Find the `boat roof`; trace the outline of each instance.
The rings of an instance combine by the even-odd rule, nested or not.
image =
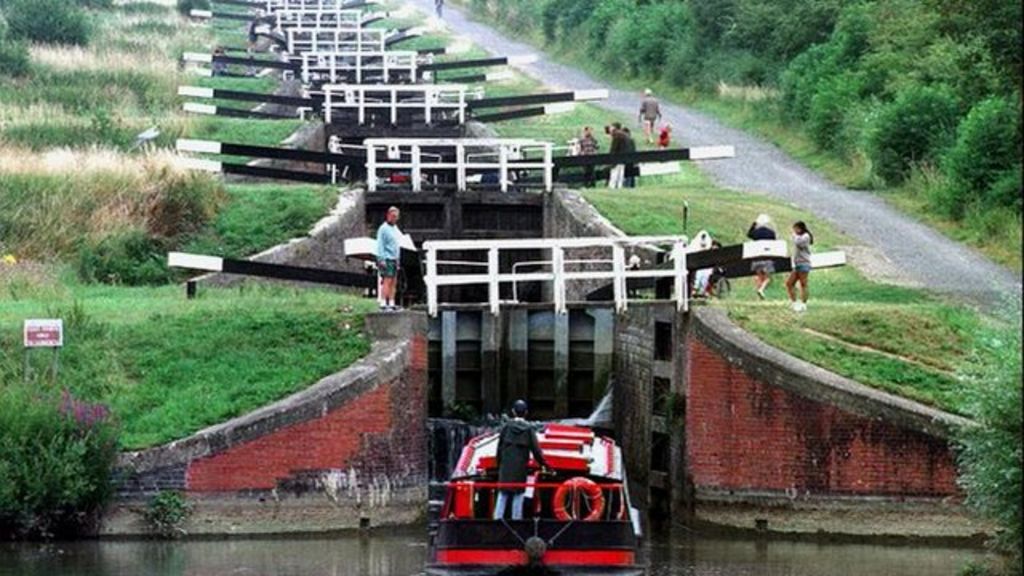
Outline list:
[[[621,450],[613,440],[603,436],[597,436],[590,428],[560,424],[545,424],[538,432],[538,440],[548,466],[556,471],[583,474],[615,481],[623,481],[623,467]],[[499,433],[495,432],[474,437],[464,447],[452,475],[453,480],[483,475],[496,469],[496,456]]]

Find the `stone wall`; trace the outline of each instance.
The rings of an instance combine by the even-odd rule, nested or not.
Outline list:
[[[427,344],[425,318],[421,314],[405,313],[367,319],[374,346],[370,354],[344,371],[324,379],[308,389],[246,415],[212,427],[183,440],[141,452],[122,455],[119,467],[119,498],[106,517],[102,531],[106,535],[146,533],[139,513],[150,495],[164,489],[183,490],[196,508],[186,528],[190,534],[297,532],[352,528],[365,525],[412,523],[425,513],[427,484],[426,371]]]
[[[958,496],[955,460],[949,439],[954,428],[969,424],[964,419],[870,388],[811,365],[769,347],[731,323],[721,310],[701,309],[694,313],[693,332],[685,343],[689,357],[686,419],[688,468],[699,500],[743,496],[794,499],[849,496],[924,497]]]
[[[652,415],[651,402],[653,377],[654,345],[653,333],[654,317],[650,306],[635,306],[616,318],[614,347],[613,416],[616,426],[616,437],[622,449],[634,505],[642,509],[647,509],[650,466],[651,419]]]

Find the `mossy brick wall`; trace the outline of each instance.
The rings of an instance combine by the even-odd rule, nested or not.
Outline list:
[[[386,477],[395,483],[415,478],[418,482],[425,477],[427,467],[425,396],[426,341],[424,335],[411,338],[409,371],[389,381],[379,382],[372,388],[316,418],[282,427],[209,456],[193,460],[186,471],[186,489],[191,492],[230,491],[273,489],[293,477],[320,470],[342,470],[363,478]]]
[[[737,351],[700,329],[685,342],[689,359],[686,420],[688,472],[698,493],[724,492],[735,495],[746,493],[783,493],[792,496],[870,495],[904,497],[918,496],[941,497],[958,495],[954,456],[947,438],[927,431],[900,417],[874,417],[843,408],[843,402],[825,402],[774,384],[774,378],[787,378],[786,374],[765,375],[776,368],[761,363],[759,374],[737,359]]]

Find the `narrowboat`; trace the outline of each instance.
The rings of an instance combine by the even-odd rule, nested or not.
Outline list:
[[[612,439],[597,434],[589,427],[547,423],[537,430],[538,443],[548,466],[543,472],[532,457],[526,484],[512,485],[497,483],[497,463],[498,433],[480,435],[467,442],[448,482],[437,528],[432,537],[427,574],[431,576],[480,576],[521,574],[637,576],[646,574],[637,557],[640,532],[639,513],[631,506],[620,447]],[[493,518],[498,490],[524,489],[523,519]]]

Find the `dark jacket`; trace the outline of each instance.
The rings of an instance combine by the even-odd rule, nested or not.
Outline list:
[[[772,229],[766,226],[758,226],[754,223],[748,231],[747,236],[752,240],[777,240],[776,233]]]
[[[620,130],[613,130],[611,134],[611,142],[609,150],[609,154],[619,154],[624,153],[627,145],[626,141],[627,139],[625,133]]]
[[[530,454],[542,467],[547,467],[533,427],[523,419],[513,419],[505,424],[501,431],[496,455],[499,474],[498,481],[502,483],[526,483]],[[509,492],[520,492],[524,488],[508,488]]]

